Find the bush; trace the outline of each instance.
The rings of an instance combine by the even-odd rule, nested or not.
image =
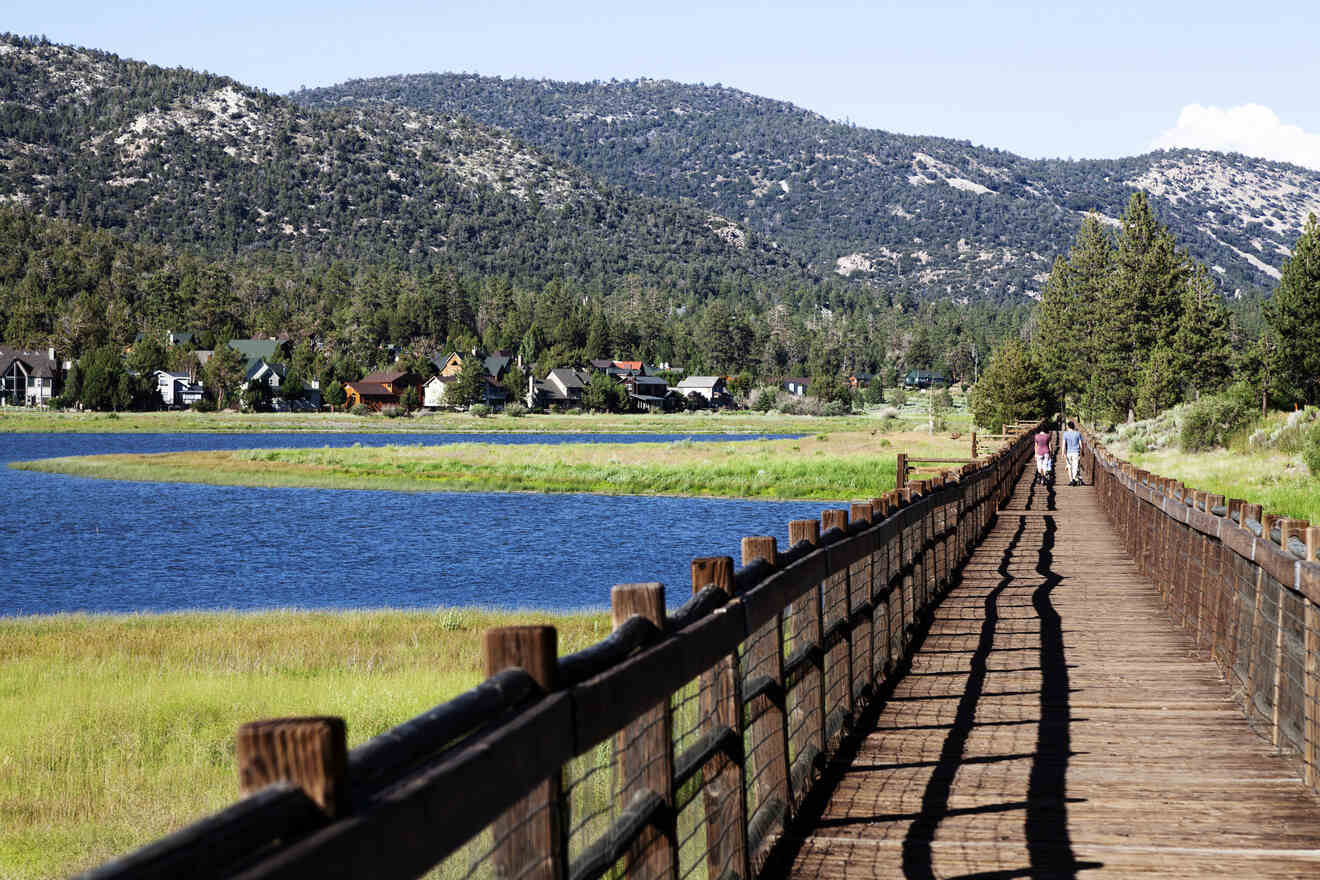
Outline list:
[[[1226,394],[1205,397],[1187,407],[1180,430],[1180,445],[1183,450],[1190,452],[1225,446],[1232,436],[1250,427],[1258,415],[1252,403],[1236,395]]]
[[[407,414],[407,410],[401,406],[388,405],[382,408],[381,413],[384,417],[392,419],[401,417]]]
[[[840,400],[831,400],[823,405],[822,412],[824,416],[840,416],[847,415],[851,412],[851,408],[849,404]]]
[[[752,409],[765,413],[772,411],[775,406],[777,396],[777,392],[773,389],[769,388],[760,388],[752,402]]]
[[[508,416],[516,418],[526,416],[529,412],[528,407],[520,403],[515,402],[510,404],[505,407],[504,412]]]
[[[491,408],[485,404],[474,404],[469,409],[470,414],[479,418],[484,418],[490,414]]]
[[[1320,477],[1320,422],[1314,422],[1307,432],[1302,450],[1302,457],[1313,476]]]
[[[191,411],[202,413],[212,413],[217,411],[217,406],[215,402],[208,398],[201,398],[190,406]]]
[[[1129,446],[1131,452],[1139,454],[1144,453],[1148,451],[1146,440],[1142,437],[1136,437],[1131,442]]]
[[[356,416],[368,416],[372,414],[372,409],[363,403],[357,403],[350,408],[349,413]]]

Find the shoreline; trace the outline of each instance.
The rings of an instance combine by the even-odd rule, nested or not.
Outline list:
[[[8,463],[16,470],[107,480],[269,488],[292,488],[367,491],[574,494],[791,501],[827,501],[873,497],[894,486],[895,452],[944,457],[958,453],[965,442],[916,434],[878,435],[861,430],[790,438],[686,443],[680,439],[625,443],[559,444],[521,444],[475,443],[330,446],[154,453],[123,453],[35,459]]]

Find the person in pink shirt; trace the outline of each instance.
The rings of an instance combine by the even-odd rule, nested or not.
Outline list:
[[[1052,467],[1052,458],[1050,446],[1051,434],[1043,429],[1034,436],[1036,466],[1037,470],[1036,481],[1042,484],[1047,484]]]

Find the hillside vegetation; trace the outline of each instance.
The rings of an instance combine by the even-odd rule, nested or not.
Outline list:
[[[1309,211],[1320,211],[1320,173],[1243,156],[1178,150],[1115,160],[1033,160],[951,139],[897,134],[835,122],[793,105],[728,88],[648,79],[583,83],[446,74],[423,74],[360,80],[292,95],[307,107],[366,108],[388,103],[438,113],[458,113],[504,129],[615,185],[708,208],[789,249],[821,271],[862,276],[889,290],[1001,299],[1039,293],[1052,261],[1075,235],[1085,211],[1116,222],[1134,189],[1146,189],[1159,216],[1196,259],[1214,270],[1228,292],[1271,286]]]

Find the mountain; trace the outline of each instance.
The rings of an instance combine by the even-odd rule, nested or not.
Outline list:
[[[379,102],[319,111],[205,72],[162,68],[102,52],[0,35],[0,198],[41,214],[86,223],[130,240],[177,246],[213,258],[280,253],[321,261],[343,258],[424,270],[437,267],[544,283],[552,278],[599,282],[635,274],[677,290],[712,291],[733,278],[800,284],[812,277],[797,260],[732,221],[698,205],[680,205],[607,184],[511,135],[464,118]]]
[[[835,122],[790,104],[723,87],[648,80],[576,83],[449,74],[424,74],[360,80],[291,95],[302,106],[322,108],[406,107],[438,114],[463,114],[480,123],[499,127],[608,182],[640,194],[683,202],[730,218],[801,258],[818,271],[865,278],[885,288],[921,294],[1004,299],[1038,293],[1056,255],[1070,247],[1084,211],[1116,224],[1135,188],[1147,190],[1157,215],[1190,254],[1217,272],[1226,291],[1272,287],[1309,211],[1320,213],[1320,172],[1242,156],[1181,149],[1116,160],[1033,160],[955,140],[894,134]]]

